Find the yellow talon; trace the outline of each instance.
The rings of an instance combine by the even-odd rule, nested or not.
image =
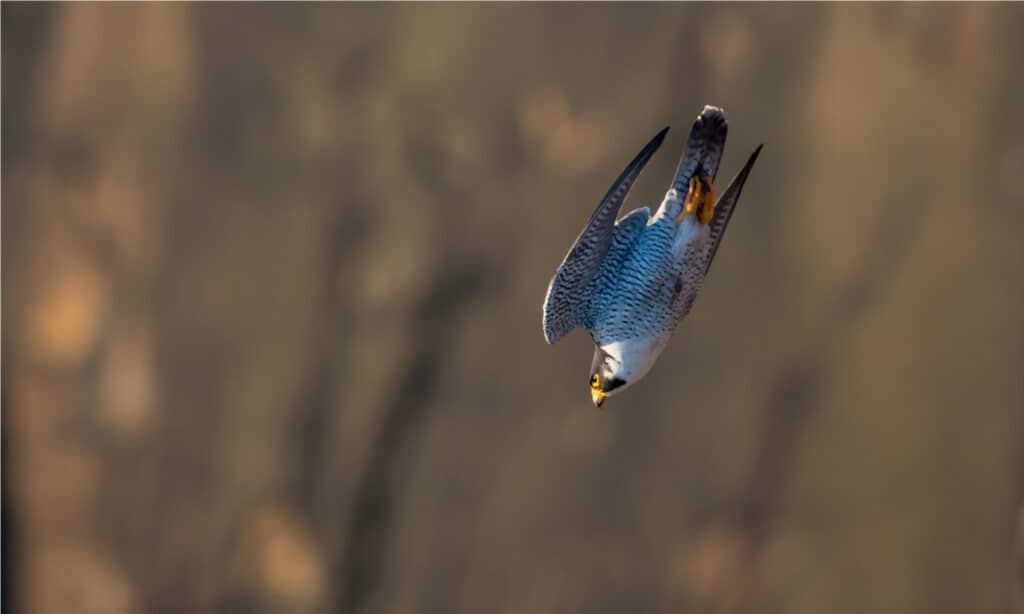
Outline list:
[[[691,177],[688,182],[688,191],[681,211],[677,218],[677,223],[681,222],[686,216],[697,212],[700,203],[701,187],[702,187],[696,177]]]
[[[688,184],[688,191],[684,201],[682,210],[677,218],[677,224],[690,214],[697,214],[700,222],[707,225],[712,220],[715,203],[715,196],[711,176],[698,177],[690,177]]]
[[[711,177],[701,177],[701,182],[706,185],[706,189],[699,217],[701,223],[706,225],[710,223],[713,217],[714,209],[716,203],[714,191]]]

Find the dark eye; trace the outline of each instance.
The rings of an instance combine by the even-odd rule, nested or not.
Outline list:
[[[590,383],[591,387],[595,387],[595,388],[599,386],[599,378],[597,374],[596,373],[592,375],[590,379]]]

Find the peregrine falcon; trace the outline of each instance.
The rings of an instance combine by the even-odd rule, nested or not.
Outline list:
[[[550,282],[543,309],[543,329],[547,343],[553,343],[578,326],[587,330],[596,346],[588,384],[593,403],[600,408],[605,399],[633,385],[650,370],[679,322],[688,314],[703,283],[761,146],[756,149],[716,202],[714,183],[727,136],[727,122],[722,109],[706,105],[691,128],[688,145],[680,161],[671,187],[653,218],[648,207],[635,209],[616,221],[620,209],[634,182],[662,142],[669,128],[664,128],[638,153],[605,194]]]

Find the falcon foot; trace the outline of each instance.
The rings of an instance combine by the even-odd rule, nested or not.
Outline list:
[[[677,219],[677,224],[690,214],[696,214],[701,224],[708,224],[712,220],[715,203],[715,197],[711,176],[698,177],[690,177],[688,184],[688,191],[683,204],[683,209]]]

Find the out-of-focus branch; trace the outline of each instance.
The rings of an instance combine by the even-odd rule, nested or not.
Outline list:
[[[733,567],[722,569],[727,578],[714,578],[714,590],[705,596],[711,609],[726,612],[743,610],[749,607],[749,597],[758,581],[758,561],[771,534],[780,506],[786,495],[799,441],[805,428],[819,407],[820,385],[859,323],[893,286],[893,279],[910,250],[927,214],[925,207],[908,207],[895,218],[885,217],[868,236],[877,237],[879,242],[870,244],[863,255],[861,269],[847,279],[831,305],[822,310],[830,315],[821,326],[821,334],[805,336],[817,341],[795,354],[793,358],[779,367],[765,405],[759,412],[761,423],[754,463],[739,495],[726,519],[730,534],[739,537],[734,546]]]
[[[378,431],[374,433],[366,468],[355,489],[353,512],[344,542],[342,561],[346,571],[342,588],[336,595],[334,611],[357,612],[382,575],[388,551],[386,541],[394,531],[391,525],[394,485],[401,482],[400,477],[416,438],[422,432],[428,416],[424,407],[432,401],[438,379],[445,366],[444,355],[438,350],[447,344],[457,319],[484,287],[487,277],[478,265],[465,261],[444,267],[450,272],[427,292],[415,310],[415,323],[410,329],[416,331],[398,383],[386,405]]]

